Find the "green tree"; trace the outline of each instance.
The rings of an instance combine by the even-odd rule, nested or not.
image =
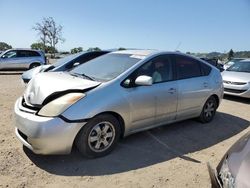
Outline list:
[[[231,49],[228,53],[228,60],[231,60],[234,56],[234,51]]]
[[[46,48],[47,46],[43,44],[45,43],[40,42],[36,42],[38,43],[32,43],[30,47],[32,48],[30,49],[42,50],[46,52]]]
[[[126,48],[122,47],[121,47],[117,49],[119,50],[117,51],[126,50]]]
[[[0,42],[0,50],[3,51],[7,50],[12,48],[12,46],[4,42]]]
[[[83,48],[81,47],[77,47],[79,48],[75,48],[71,49],[71,54],[78,53],[83,51]]]
[[[98,47],[93,47],[95,48],[90,48],[86,51],[100,51],[102,50]]]

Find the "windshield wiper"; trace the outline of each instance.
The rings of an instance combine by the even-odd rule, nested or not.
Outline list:
[[[88,79],[94,81],[95,79],[94,78],[83,73],[84,74],[74,73],[71,72],[70,74],[74,76],[87,78]]]

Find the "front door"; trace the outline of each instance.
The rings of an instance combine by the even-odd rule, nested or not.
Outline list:
[[[130,76],[127,78],[133,83],[131,87],[125,88],[127,100],[129,101],[130,107],[132,129],[135,130],[141,129],[145,129],[156,126],[165,122],[175,119],[176,114],[177,102],[177,83],[173,79],[172,64],[168,55],[161,55],[154,58],[139,68]],[[152,77],[153,80],[153,84],[149,86],[139,86],[134,84],[134,80],[141,75],[146,75]]]
[[[17,55],[17,51],[13,50],[12,50],[10,51],[9,51],[5,53],[1,56],[0,67],[0,69],[11,69],[15,67],[16,62],[18,59]]]

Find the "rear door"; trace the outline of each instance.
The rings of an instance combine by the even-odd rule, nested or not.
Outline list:
[[[210,85],[208,76],[205,76],[202,70],[203,63],[193,58],[187,56],[181,55],[175,55],[175,66],[178,89],[178,98],[177,115],[177,119],[185,119],[191,117],[198,116],[205,101],[209,95],[211,86]]]
[[[38,63],[41,61],[37,58],[41,57],[39,53],[35,51],[24,50],[20,50],[17,52],[18,58],[16,62],[16,67],[23,68],[29,68],[31,64],[32,63],[34,62]]]

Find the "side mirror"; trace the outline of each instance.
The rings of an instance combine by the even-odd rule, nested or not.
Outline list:
[[[144,75],[137,77],[135,81],[135,84],[141,86],[149,86],[153,84],[153,80],[152,77]]]
[[[75,62],[73,65],[73,67],[75,67],[81,64],[79,63],[81,62]]]

